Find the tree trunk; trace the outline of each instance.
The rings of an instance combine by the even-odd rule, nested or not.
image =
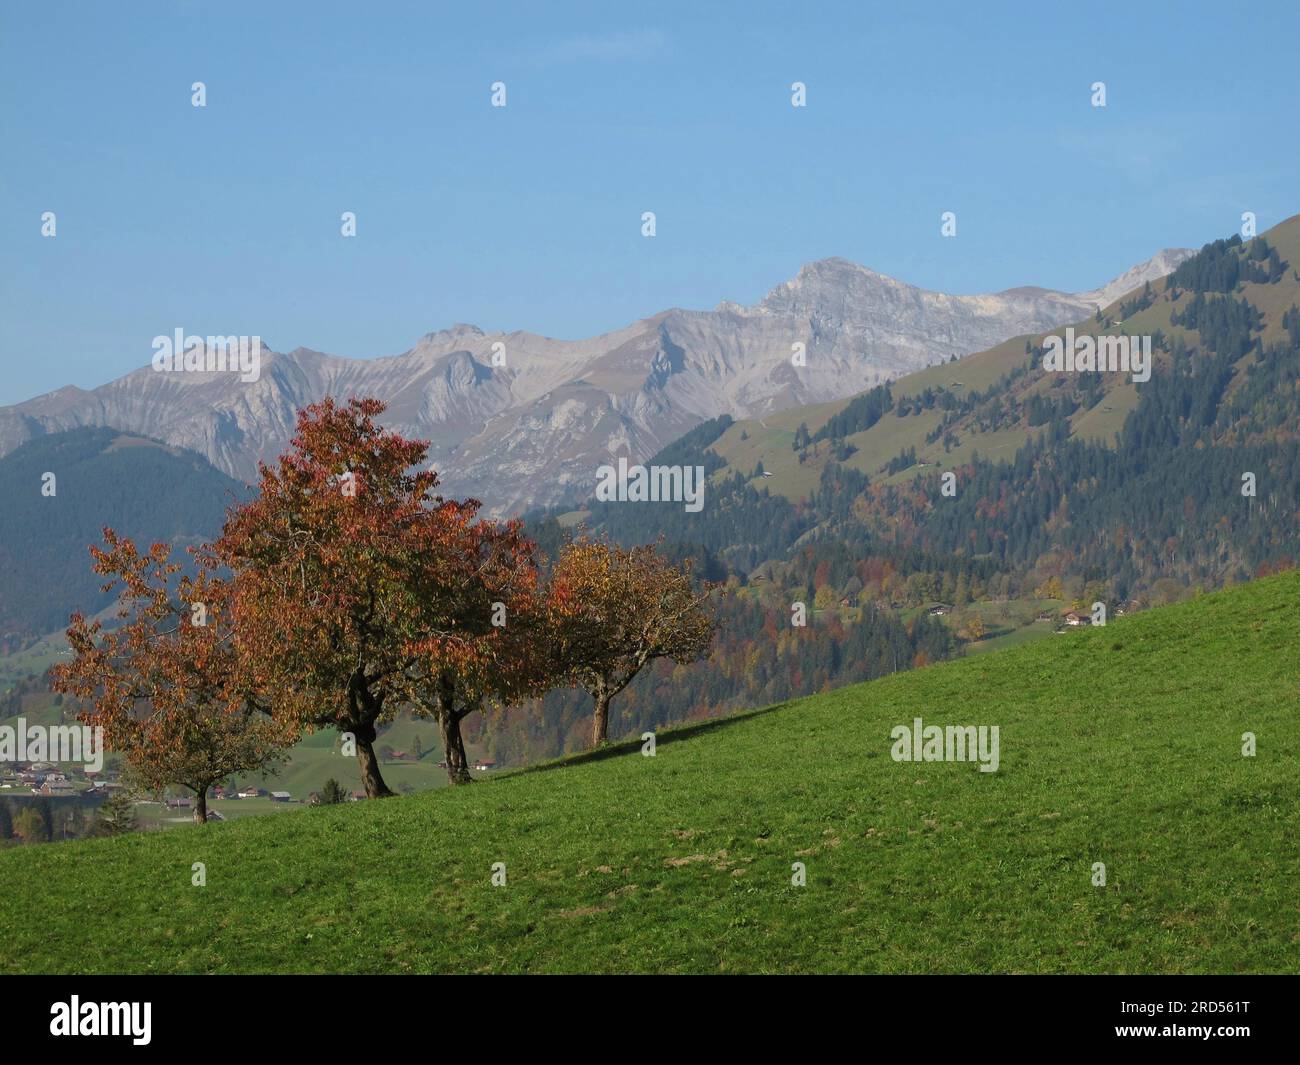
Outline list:
[[[469,772],[467,759],[460,730],[459,720],[454,711],[448,712],[440,709],[437,716],[446,760],[448,777],[451,784],[455,785],[471,783],[473,779]]]
[[[196,789],[196,796],[193,815],[195,822],[200,825],[205,825],[207,822],[207,788]]]
[[[593,719],[593,733],[592,744],[594,748],[607,743],[608,717],[609,705],[612,697],[607,691],[601,690],[594,694],[595,704]]]
[[[455,708],[454,683],[444,677],[439,686],[439,700],[436,715],[439,724],[443,749],[450,783],[456,785],[472,783],[460,728],[460,716]]]
[[[378,759],[373,748],[373,744],[377,734],[373,724],[366,724],[351,729],[356,739],[356,755],[363,785],[368,799],[389,797],[394,794],[387,786],[380,771]]]

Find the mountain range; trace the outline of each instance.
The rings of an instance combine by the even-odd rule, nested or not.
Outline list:
[[[107,427],[194,450],[233,479],[254,481],[258,461],[274,459],[290,438],[298,409],[327,395],[373,394],[387,401],[386,425],[430,443],[429,455],[448,495],[478,497],[494,515],[582,500],[591,493],[598,466],[619,455],[642,461],[699,424],[718,415],[751,419],[801,405],[842,399],[889,380],[1091,314],[1122,294],[1169,273],[1193,253],[1169,248],[1095,290],[1071,294],[1029,286],[986,295],[949,295],[918,288],[837,257],[810,263],[752,307],[724,301],[711,311],[667,310],[597,337],[568,342],[525,332],[487,332],[467,324],[428,334],[405,353],[369,359],[348,359],[302,348],[282,353],[264,348],[260,378],[246,384],[234,372],[158,373],[149,365],[90,391],[72,385],[0,410],[0,457],[32,439],[74,428]],[[794,365],[795,345],[804,344],[804,365]]]
[[[952,599],[956,565],[992,599],[1030,601],[1052,586],[1083,602],[1168,601],[1193,589],[1207,590],[1293,565],[1300,554],[1300,224],[1300,214],[1245,242],[1238,236],[1211,242],[1169,274],[1068,325],[1081,338],[1145,338],[1155,354],[1149,381],[1126,372],[1059,372],[1046,367],[1047,334],[1017,336],[951,365],[931,366],[847,400],[800,406],[754,420],[713,419],[680,438],[650,462],[703,466],[710,476],[703,511],[589,501],[582,508],[553,514],[562,526],[578,521],[623,543],[664,538],[732,573],[853,603],[870,587],[871,603]],[[881,569],[909,575],[906,595],[881,576]]]

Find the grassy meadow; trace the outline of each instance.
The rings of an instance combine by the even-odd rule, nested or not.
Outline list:
[[[452,789],[164,832],[0,851],[0,972],[131,973],[364,972],[855,972],[1216,973],[1300,971],[1300,634],[1295,621],[1300,574],[1294,572],[1087,629],[660,734],[654,758],[632,743]],[[920,716],[927,724],[1000,726],[1000,770],[986,774],[969,762],[894,762],[889,730]],[[1244,732],[1255,734],[1257,755],[1242,757]],[[792,864],[805,864],[806,886],[792,885]],[[206,887],[192,886],[194,862],[205,865]],[[1106,886],[1094,886],[1094,862],[1106,864]],[[493,863],[505,863],[505,886],[493,886]]]

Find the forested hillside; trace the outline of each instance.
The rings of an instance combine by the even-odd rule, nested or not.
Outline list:
[[[1151,335],[1156,356],[1152,378],[1136,385],[1123,373],[1056,374],[1043,370],[1043,337],[1027,338],[864,394],[838,408],[786,413],[781,429],[754,422],[737,423],[652,462],[677,461],[687,452],[712,472],[708,504],[700,515],[679,508],[592,504],[580,517],[626,542],[664,536],[670,544],[695,545],[743,580],[765,563],[788,563],[804,548],[878,558],[886,548],[917,549],[916,563],[934,567],[937,558],[978,560],[1001,594],[1027,595],[1048,580],[1101,583],[1112,602],[1170,592],[1168,585],[1208,588],[1290,565],[1296,557],[1300,498],[1300,297],[1300,219],[1294,219],[1258,239],[1215,241],[1165,279],[1074,328],[1082,335]],[[778,447],[792,458],[773,460]],[[944,494],[944,473],[955,474]]]
[[[31,441],[0,460],[0,641],[12,649],[35,636],[62,628],[74,609],[93,614],[111,601],[99,591],[101,580],[91,572],[87,546],[99,543],[104,525],[146,543],[159,540],[185,547],[212,538],[220,529],[227,506],[246,490],[196,454],[105,428],[82,428]]]
[[[1292,567],[1300,554],[1300,227],[1299,216],[1248,242],[1239,237],[1211,242],[1167,279],[1148,284],[1074,328],[1082,336],[1151,336],[1155,363],[1150,380],[1137,384],[1121,372],[1051,373],[1043,369],[1044,336],[1030,337],[874,389],[848,402],[790,411],[759,421],[707,423],[648,463],[701,465],[711,476],[701,513],[674,506],[592,502],[579,513],[532,517],[544,541],[575,521],[629,544],[662,539],[673,553],[698,557],[703,574],[729,584],[728,628],[738,652],[711,665],[675,667],[638,680],[625,698],[625,731],[893,671],[895,641],[903,664],[947,657],[987,633],[990,601],[1015,617],[1002,631],[1101,600],[1114,615]],[[544,752],[580,714],[556,695],[525,733],[499,726],[491,741],[513,751],[525,739]],[[790,624],[793,603],[806,603],[813,620],[801,631]],[[938,601],[946,621],[926,617],[923,609]],[[802,648],[787,661],[783,647]]]

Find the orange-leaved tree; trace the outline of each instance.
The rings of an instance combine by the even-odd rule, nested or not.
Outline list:
[[[649,662],[662,657],[685,663],[706,655],[716,628],[705,604],[710,592],[696,587],[691,577],[691,561],[675,566],[651,544],[625,548],[607,541],[582,538],[564,544],[551,572],[548,601],[548,628],[561,673],[594,698],[592,745],[607,743],[609,704]]]
[[[419,600],[428,606],[437,624],[410,645],[415,654],[412,700],[418,712],[433,716],[439,724],[449,779],[454,785],[471,782],[460,723],[488,703],[510,706],[553,687],[559,679],[549,650],[538,588],[537,547],[524,536],[521,523],[477,520],[478,502],[470,501],[434,508],[426,525],[429,547],[414,590]]]
[[[194,820],[206,823],[208,790],[232,773],[262,769],[291,741],[291,733],[269,718],[238,667],[232,629],[231,584],[216,575],[214,559],[195,551],[195,573],[179,576],[182,566],[170,561],[170,547],[157,542],[142,554],[131,540],[104,529],[105,548],[91,547],[94,571],[108,578],[103,590],[119,589],[118,626],[108,627],[74,613],[67,635],[73,658],[52,668],[53,688],[87,701],[91,708],[78,715],[87,725],[103,727],[106,746],[122,752],[141,783],[154,790],[176,783],[195,792]]]
[[[409,701],[414,642],[438,629],[437,604],[421,597],[433,542],[427,525],[442,503],[433,493],[439,481],[433,470],[416,470],[428,446],[381,428],[374,419],[386,408],[377,398],[351,399],[343,406],[328,398],[299,412],[295,437],[275,468],[262,464],[258,496],[232,511],[216,549],[223,562],[234,571],[239,646],[243,662],[278,721],[309,729],[332,727],[352,736],[367,797],[392,795],[383,779],[374,747],[378,726]]]

